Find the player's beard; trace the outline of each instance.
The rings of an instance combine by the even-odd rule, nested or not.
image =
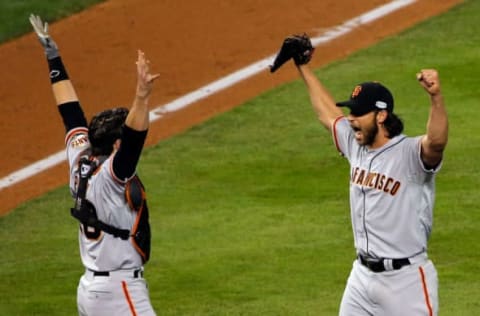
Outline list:
[[[374,142],[379,131],[376,120],[376,116],[374,116],[369,124],[363,128],[362,127],[361,133],[363,134],[363,138],[361,139],[357,139],[357,142],[361,145],[365,146],[369,146],[373,145]]]

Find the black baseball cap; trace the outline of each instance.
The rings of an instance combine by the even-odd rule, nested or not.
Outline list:
[[[375,110],[385,110],[389,112],[393,112],[394,102],[392,94],[386,87],[379,83],[370,81],[362,83],[354,87],[349,100],[342,102],[336,103],[337,106],[342,107],[347,107],[350,109],[350,113],[355,116],[361,116]]]

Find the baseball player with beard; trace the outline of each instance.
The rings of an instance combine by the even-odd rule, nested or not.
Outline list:
[[[43,23],[38,16],[30,15],[30,21],[45,51],[48,63],[53,93],[66,129],[65,141],[67,157],[70,168],[70,189],[75,202],[70,214],[79,221],[79,243],[81,259],[85,269],[78,286],[77,301],[79,315],[155,315],[150,300],[146,282],[143,277],[144,265],[150,257],[150,228],[144,188],[136,174],[136,168],[145,140],[149,124],[148,100],[154,80],[159,76],[150,74],[148,61],[143,52],[138,51],[136,92],[131,109],[117,108],[106,110],[94,116],[88,125],[73,86],[65,69],[56,44],[48,34],[48,25]]]
[[[430,98],[430,111],[424,135],[409,137],[403,134],[403,123],[394,113],[394,100],[390,91],[383,85],[377,82],[364,82],[354,87],[349,100],[337,103],[307,65],[314,50],[307,36],[294,36],[286,39],[272,67],[272,72],[292,57],[308,90],[313,107],[320,121],[332,134],[336,149],[350,162],[350,206],[356,256],[341,302],[339,316],[363,315],[414,316],[438,314],[438,282],[436,269],[427,254],[427,243],[431,234],[435,191],[435,175],[439,171],[448,137],[448,121],[437,71],[433,69],[423,69],[417,75],[417,79]],[[349,108],[349,114],[345,116],[339,107]]]

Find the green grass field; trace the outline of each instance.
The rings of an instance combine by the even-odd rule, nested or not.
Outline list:
[[[31,27],[26,18],[32,13],[40,15],[45,21],[49,21],[51,22],[79,11],[94,4],[105,1],[103,0],[18,0],[0,0],[0,42],[8,40],[31,31]]]
[[[153,232],[152,259],[145,269],[152,301],[159,315],[336,315],[346,279],[355,255],[350,224],[348,204],[348,165],[335,151],[330,136],[316,120],[303,83],[297,80],[265,93],[235,109],[145,150],[138,170],[147,187]],[[416,81],[415,74],[421,68],[434,67],[439,70],[450,119],[450,138],[442,169],[437,178],[437,194],[433,232],[428,251],[439,272],[440,315],[480,315],[480,277],[477,272],[480,260],[479,231],[480,213],[478,209],[480,174],[476,166],[480,151],[480,137],[476,120],[479,110],[480,35],[477,31],[480,2],[471,0],[443,15],[318,70],[318,75],[336,98],[345,99],[354,85],[364,80],[380,80],[392,89],[396,100],[396,112],[404,119],[408,136],[424,133],[429,105],[428,98]],[[24,204],[0,220],[1,255],[0,262],[0,315],[76,315],[76,286],[83,269],[78,254],[76,222],[68,215],[71,204],[66,186]],[[314,58],[323,58],[319,48]]]

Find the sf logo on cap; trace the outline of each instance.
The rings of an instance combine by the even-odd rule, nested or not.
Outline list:
[[[353,98],[357,97],[360,93],[362,89],[363,88],[359,85],[357,85],[352,92],[352,93],[351,97]]]

